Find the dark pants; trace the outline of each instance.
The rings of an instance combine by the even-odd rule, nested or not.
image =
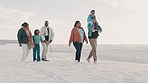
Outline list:
[[[40,61],[40,45],[39,44],[35,44],[35,47],[33,49],[33,61],[38,60],[36,61]]]
[[[75,60],[79,60],[77,61],[80,62],[81,54],[81,52],[83,44],[82,43],[74,42],[73,43],[73,44],[76,50],[76,55]]]

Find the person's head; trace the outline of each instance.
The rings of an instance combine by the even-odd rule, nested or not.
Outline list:
[[[46,28],[47,27],[49,23],[48,22],[46,19],[45,24]]]
[[[91,15],[95,15],[95,10],[91,10],[90,14],[91,12]]]
[[[76,21],[74,25],[74,27],[78,27],[77,28],[81,27],[81,25],[80,21]]]
[[[29,24],[25,22],[20,26],[27,28],[29,28]]]
[[[39,29],[37,29],[34,31],[34,35],[39,35],[40,33]]]
[[[92,19],[95,24],[97,22],[96,18],[94,18]]]

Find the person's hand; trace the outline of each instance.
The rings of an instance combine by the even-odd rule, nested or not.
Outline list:
[[[22,44],[19,44],[20,47],[22,47]]]
[[[45,43],[47,43],[47,40],[42,41]]]
[[[86,44],[88,44],[88,41],[86,41]]]
[[[67,45],[70,47],[71,44]]]

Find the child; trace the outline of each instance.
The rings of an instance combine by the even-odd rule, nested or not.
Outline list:
[[[37,28],[34,32],[33,39],[35,47],[33,49],[33,61],[40,61],[40,45],[39,45],[42,40],[41,41],[41,37],[40,34],[39,36],[40,32]],[[37,54],[36,55],[36,53],[37,53]]]

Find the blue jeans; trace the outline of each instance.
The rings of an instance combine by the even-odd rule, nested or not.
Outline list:
[[[82,43],[74,42],[73,43],[73,44],[76,50],[76,55],[75,60],[79,60],[77,61],[80,62],[81,54],[81,52],[83,44]]]
[[[35,47],[33,49],[33,61],[38,60],[36,61],[40,61],[40,45],[39,44],[35,44]]]

